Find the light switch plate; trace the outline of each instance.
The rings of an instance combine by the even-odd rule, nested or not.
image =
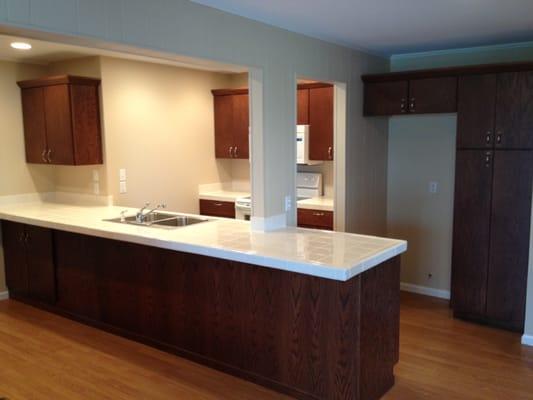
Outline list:
[[[436,194],[438,191],[438,182],[434,181],[430,181],[429,184],[429,193],[434,194]]]
[[[120,193],[122,194],[127,193],[127,186],[125,181],[121,181],[120,184]]]

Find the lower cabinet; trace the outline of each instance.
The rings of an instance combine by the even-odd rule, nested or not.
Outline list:
[[[52,304],[56,301],[56,280],[53,247],[53,232],[48,229],[6,221],[2,221],[2,227],[7,287],[11,295],[27,297],[34,300]]]
[[[327,230],[333,230],[333,221],[334,213],[331,211],[327,211],[308,209],[304,209],[298,208],[297,213],[297,221],[298,227],[307,228]]]
[[[509,151],[459,150],[457,154],[455,192],[452,268],[452,305],[455,316],[487,323],[517,331],[523,331],[524,323],[527,282],[533,171],[533,151]]]
[[[226,201],[208,200],[200,199],[199,203],[200,205],[200,213],[201,215],[218,217],[235,218],[235,203]]]

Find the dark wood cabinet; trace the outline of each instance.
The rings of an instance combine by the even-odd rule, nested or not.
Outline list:
[[[496,151],[494,161],[494,172],[492,196],[492,205],[490,247],[487,288],[487,316],[490,320],[503,321],[515,330],[522,330],[524,325],[527,282],[529,249],[532,183],[533,179],[533,151]]]
[[[47,305],[45,309],[147,344],[282,392],[299,399],[377,399],[394,384],[393,366],[398,362],[399,346],[400,262],[397,256],[345,282],[225,260],[67,232],[53,231],[57,270],[58,299],[56,305]],[[6,236],[18,233],[15,225],[7,224]],[[42,304],[20,295],[17,299],[38,306]]]
[[[99,164],[103,163],[100,122],[99,99],[99,87],[100,81],[96,79],[70,76],[59,76],[48,78],[17,82],[21,89],[22,106],[25,136],[26,157],[27,163],[41,163],[63,165],[84,165]]]
[[[415,79],[409,81],[409,96],[408,100],[409,106],[409,113],[421,114],[434,113],[452,113],[457,111],[457,77],[445,77],[443,78],[437,78]]]
[[[496,98],[497,74],[485,74],[483,75],[469,75],[460,77],[458,85],[458,105],[457,128],[457,148],[464,149],[469,148],[476,149],[493,148],[494,140],[494,123]]]
[[[495,140],[495,147],[503,149],[533,149],[533,72],[514,72],[510,73],[499,74],[497,82],[496,103]]]
[[[334,153],[333,155],[334,146],[334,89],[332,85],[328,85],[324,87],[313,87],[309,89],[309,158],[312,160],[334,160]]]
[[[210,200],[200,199],[199,203],[200,207],[200,215],[219,217],[231,218],[235,218],[235,203],[233,202],[224,201]]]
[[[437,78],[424,78],[408,80],[369,82],[365,83],[364,92],[364,116],[383,116],[407,114],[448,113],[457,111],[457,78],[453,77],[439,77]]]
[[[333,230],[334,222],[333,220],[334,214],[332,211],[328,211],[298,208],[297,213],[297,223],[298,227],[307,228],[329,230]]]
[[[53,247],[52,231],[48,229],[11,222],[3,221],[2,225],[3,235],[3,242],[5,257],[6,281],[10,294],[26,296],[35,300],[53,304],[56,298],[56,280]]]
[[[398,81],[365,83],[364,88],[364,116],[384,116],[405,114],[408,110],[408,80],[403,81]]]
[[[297,91],[297,125],[310,125],[309,116],[309,88],[299,88]]]
[[[523,330],[527,279],[530,227],[532,182],[533,178],[533,152],[504,150],[489,151],[477,150],[459,150],[457,154],[452,269],[452,304],[456,316],[484,321],[506,328],[519,331]]]
[[[248,93],[247,89],[229,90],[212,90],[214,98],[215,143],[215,154],[216,158],[230,158],[245,159],[249,158],[249,116]]]
[[[491,201],[493,170],[493,151],[473,150],[462,150],[457,152],[456,160],[453,239],[452,263],[453,267],[452,276],[452,299],[454,311],[480,316],[485,315],[486,299],[486,287],[488,268],[490,233]]]

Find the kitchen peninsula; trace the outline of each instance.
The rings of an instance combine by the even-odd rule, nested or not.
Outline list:
[[[379,399],[394,383],[393,369],[399,355],[399,255],[407,249],[404,241],[360,235],[292,228],[268,232],[252,232],[249,222],[217,218],[185,227],[172,229],[130,225],[105,221],[119,216],[124,207],[78,206],[38,201],[0,204],[7,280],[10,297],[165,350],[301,399]],[[126,208],[128,216],[137,211]]]

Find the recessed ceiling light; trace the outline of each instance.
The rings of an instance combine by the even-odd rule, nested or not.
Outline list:
[[[19,50],[29,50],[32,48],[31,44],[24,42],[12,42],[11,45],[12,48]]]

